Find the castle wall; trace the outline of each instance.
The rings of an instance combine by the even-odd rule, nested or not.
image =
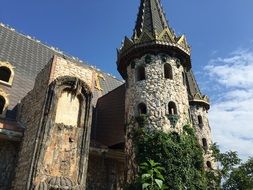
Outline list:
[[[149,123],[149,125],[155,128],[159,128],[165,131],[169,131],[173,128],[167,116],[169,113],[168,103],[171,101],[175,102],[177,109],[177,113],[180,117],[177,123],[176,128],[177,131],[181,131],[182,127],[189,122],[189,116],[188,112],[189,106],[188,96],[186,87],[183,83],[183,78],[182,73],[184,70],[180,63],[178,59],[170,57],[164,57],[164,55],[151,55],[151,63],[146,63],[145,59],[147,55],[141,56],[141,58],[134,60],[135,65],[134,69],[130,64],[127,69],[128,78],[127,82],[128,86],[126,94],[126,112],[128,115],[128,122],[132,118],[138,115],[137,112],[137,107],[139,103],[145,103],[147,107],[147,112]],[[146,79],[141,81],[136,81],[136,68],[143,65],[145,68]],[[164,78],[164,64],[166,63],[170,64],[172,68],[173,80]]]
[[[9,190],[11,187],[11,183],[13,179],[17,162],[18,152],[19,148],[19,144],[18,142],[6,141],[0,141],[0,189],[3,190]]]
[[[196,105],[194,106],[192,105],[190,109],[191,111],[192,121],[196,131],[196,135],[200,145],[203,147],[204,151],[204,164],[205,168],[208,168],[207,164],[208,160],[211,164],[211,168],[216,168],[216,164],[213,159],[211,155],[212,153],[210,149],[210,147],[212,144],[212,138],[211,129],[209,124],[208,115],[208,111],[205,107]],[[203,139],[206,139],[207,143],[207,144],[205,147],[203,144]],[[200,122],[198,117],[201,117],[201,121]]]
[[[33,90],[29,92],[27,96],[21,101],[19,120],[22,125],[26,128],[19,155],[18,164],[14,181],[13,186],[13,190],[25,190],[30,177],[32,164],[34,157],[36,140],[38,136],[38,127],[40,124],[43,111],[43,107],[45,102],[45,98],[47,90],[48,82],[51,66],[49,63],[37,76]]]
[[[68,60],[64,59],[61,57],[56,56],[55,55],[54,60],[52,67],[52,70],[49,83],[62,76],[76,77],[84,81],[91,89],[92,92],[94,88],[94,79],[96,72],[93,70],[92,70],[86,66],[81,66]]]
[[[19,122],[26,128],[23,140],[15,180],[13,184],[13,189],[18,190],[31,189],[44,183],[50,183],[56,179],[65,180],[66,178],[74,184],[85,185],[89,146],[91,117],[90,110],[91,92],[94,82],[94,72],[86,67],[82,67],[76,64],[59,57],[55,56],[53,62],[49,64],[38,74],[34,88],[21,102]],[[71,91],[70,95],[76,100],[76,104],[71,112],[69,112],[68,118],[72,117],[79,119],[75,121],[76,125],[72,125],[73,121],[60,117],[61,113],[56,111],[58,102],[63,106],[69,105],[70,98],[61,98],[65,88]],[[78,116],[71,115],[77,113]],[[78,105],[80,102],[80,110]],[[69,111],[66,107],[65,111]],[[79,103],[79,96],[81,100]]]
[[[165,54],[160,54],[156,55],[145,55],[140,58],[135,59],[127,68],[127,85],[125,105],[125,111],[127,115],[126,120],[127,123],[126,140],[125,148],[126,146],[127,164],[127,182],[131,183],[137,174],[137,166],[135,162],[134,147],[131,137],[129,138],[133,127],[139,127],[136,123],[135,119],[139,114],[138,105],[143,102],[146,106],[146,111],[147,123],[145,127],[148,127],[152,129],[160,129],[166,132],[173,131],[181,132],[184,125],[189,123],[190,120],[189,115],[189,105],[188,94],[183,75],[184,69],[180,63],[179,59],[164,55]],[[138,81],[138,68],[141,66],[145,68],[145,79]],[[170,78],[165,78],[165,71],[164,67],[166,63],[172,70]],[[172,110],[168,108],[170,102],[174,102],[176,108]]]

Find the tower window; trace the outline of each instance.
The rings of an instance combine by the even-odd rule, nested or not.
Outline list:
[[[210,161],[207,161],[206,164],[209,169],[212,169],[212,165]]]
[[[203,126],[203,119],[201,115],[199,115],[198,118],[198,124],[201,129]]]
[[[138,113],[139,115],[146,114],[147,114],[147,108],[145,104],[144,103],[140,103],[138,106]]]
[[[168,106],[169,108],[169,114],[172,115],[177,115],[177,111],[176,104],[173,102],[169,102]]]
[[[11,77],[11,70],[8,68],[3,66],[1,67],[0,68],[0,80],[5,82],[9,82],[9,81]]]
[[[167,79],[171,79],[172,80],[173,79],[173,75],[172,68],[170,64],[166,63],[165,65],[164,63],[164,77]]]
[[[145,74],[145,68],[143,66],[139,66],[138,68],[137,66],[137,71],[136,75],[137,81],[145,80],[146,79]]]
[[[4,97],[0,96],[0,115],[3,114],[6,102]]]
[[[185,74],[186,73],[182,72],[182,79],[183,85],[186,85]]]
[[[207,150],[208,148],[207,140],[204,138],[202,140],[202,144],[204,149]]]

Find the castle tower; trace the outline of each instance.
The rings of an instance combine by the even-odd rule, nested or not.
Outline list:
[[[188,90],[189,98],[190,109],[192,124],[194,126],[198,140],[204,151],[204,165],[206,169],[217,168],[217,166],[211,155],[212,155],[212,153],[210,149],[210,145],[212,144],[212,136],[208,118],[208,111],[210,108],[209,99],[206,95],[202,95],[202,94],[198,86],[192,71],[187,72],[187,86],[189,86]]]
[[[189,104],[191,96],[189,94],[191,86],[197,86],[195,79],[193,85],[189,84],[188,75],[194,79],[191,69],[190,48],[186,40],[185,36],[177,36],[169,26],[159,0],[141,0],[141,2],[133,35],[130,39],[126,37],[121,47],[118,51],[118,59],[117,63],[118,69],[121,75],[126,81],[126,97],[125,104],[126,122],[127,126],[126,131],[127,174],[127,181],[131,182],[136,174],[136,167],[134,159],[133,146],[132,140],[130,135],[133,128],[138,127],[138,120],[146,120],[146,127],[153,129],[160,129],[166,132],[173,131],[180,132],[185,124],[191,123],[192,117],[196,120],[199,111],[194,111],[197,104],[193,99],[191,106]],[[206,121],[207,119],[206,114],[201,114]],[[202,131],[198,131],[198,135],[202,136]]]

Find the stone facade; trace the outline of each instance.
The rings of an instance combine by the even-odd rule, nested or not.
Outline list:
[[[43,183],[53,186],[56,185],[49,183],[53,177],[57,177],[62,180],[66,178],[77,187],[78,186],[85,188],[85,184],[89,146],[89,141],[91,121],[90,105],[92,96],[91,90],[93,82],[93,72],[84,68],[80,68],[75,64],[67,62],[61,58],[55,57],[52,63],[48,64],[41,72],[38,76],[34,88],[23,100],[20,105],[21,109],[20,122],[26,129],[19,158],[18,167],[15,181],[13,187],[15,190],[28,188],[38,187]],[[63,109],[59,111],[59,106]],[[74,122],[72,118],[76,118]],[[65,110],[66,113],[61,113]]]
[[[38,126],[40,125],[43,111],[43,107],[45,103],[45,98],[47,91],[48,82],[50,73],[51,65],[47,65],[37,76],[34,88],[22,101],[20,108],[20,112],[19,119],[20,122],[26,129],[19,154],[18,164],[15,177],[13,184],[13,190],[19,190],[28,189],[31,176],[31,173],[33,169],[32,163],[34,162],[36,141],[39,135]]]
[[[189,112],[189,105],[188,94],[183,75],[185,69],[180,63],[179,59],[171,57],[165,54],[151,55],[147,54],[132,61],[127,68],[127,85],[125,105],[126,109],[127,117],[126,146],[128,174],[127,175],[127,181],[131,182],[137,174],[137,167],[135,163],[135,159],[133,143],[130,135],[133,127],[138,127],[134,119],[141,114],[138,106],[143,103],[146,107],[145,114],[147,119],[147,123],[145,127],[149,127],[151,129],[158,129],[166,132],[175,131],[179,133],[181,132],[184,125],[190,123]],[[140,74],[138,70],[139,66],[145,68],[143,80],[138,81],[138,75]],[[172,111],[169,105],[171,101],[174,102],[175,106]],[[171,69],[170,73],[166,73],[166,64]],[[170,78],[166,78],[166,74],[171,74]]]
[[[147,106],[148,125],[152,128],[161,129],[167,131],[175,130],[179,132],[182,130],[183,125],[189,123],[189,103],[188,99],[187,88],[184,84],[182,73],[185,71],[179,60],[175,58],[162,54],[160,55],[143,55],[141,58],[133,60],[133,64],[128,66],[127,71],[128,78],[127,79],[127,83],[128,85],[126,93],[126,110],[128,122],[134,117],[138,116],[138,104],[143,103]],[[179,118],[174,127],[168,118],[169,112],[169,102],[173,101],[176,104],[177,114]],[[164,64],[169,64],[172,68],[173,79],[165,78],[164,73]],[[145,70],[145,80],[137,81],[137,68],[140,66],[144,66]],[[151,56],[149,61],[147,64],[147,56]]]
[[[204,156],[205,168],[213,168],[213,169],[217,168],[216,164],[211,155],[212,151],[211,153],[210,147],[212,144],[212,138],[211,129],[209,124],[208,115],[208,110],[205,106],[195,105],[196,106],[191,106],[190,110],[191,110],[192,121],[193,125],[194,126],[196,131],[196,135],[198,139],[200,145],[203,147],[204,151]]]
[[[9,190],[11,187],[11,182],[13,179],[17,162],[19,147],[19,143],[15,142],[12,142],[0,141],[0,158],[1,156],[0,163],[0,189],[3,190]]]

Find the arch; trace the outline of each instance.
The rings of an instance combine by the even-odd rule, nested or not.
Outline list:
[[[173,80],[173,75],[172,68],[170,64],[166,63],[165,65],[164,63],[164,77],[165,79],[169,79]]]
[[[8,96],[7,92],[6,94],[1,88],[0,91],[0,117],[3,118],[5,117],[9,103]]]
[[[208,149],[208,144],[206,138],[202,138],[202,143],[203,147],[205,150]]]
[[[198,115],[198,124],[201,129],[203,126],[203,119],[201,115]]]
[[[11,75],[11,71],[8,67],[2,66],[0,66],[0,80],[5,82],[9,82]]]
[[[6,103],[6,101],[4,97],[0,95],[0,115],[2,115],[4,111]]]
[[[137,108],[138,110],[138,114],[141,115],[147,114],[147,108],[146,104],[142,103],[140,103],[140,105],[139,103]]]
[[[0,60],[0,81],[2,84],[11,85],[12,85],[13,80],[14,76],[14,70],[13,70],[14,68],[10,63],[6,62],[1,62]]]
[[[138,66],[136,70],[136,79],[137,81],[141,81],[146,79],[145,72],[145,67],[143,66]]]
[[[48,101],[46,105],[46,112],[54,115],[54,122],[58,124],[62,123],[65,125],[69,125],[79,127],[86,127],[89,123],[89,119],[90,113],[89,115],[90,110],[92,95],[90,88],[85,82],[75,77],[66,76],[58,78],[50,84],[50,90],[49,95],[53,97],[48,97]],[[50,112],[52,101],[55,106],[53,106],[53,110]]]
[[[210,161],[208,161],[207,160],[206,165],[209,169],[212,169],[212,165]]]
[[[168,107],[169,111],[169,115],[177,115],[178,113],[177,112],[177,108],[175,103],[171,101],[170,103],[169,101]]]

